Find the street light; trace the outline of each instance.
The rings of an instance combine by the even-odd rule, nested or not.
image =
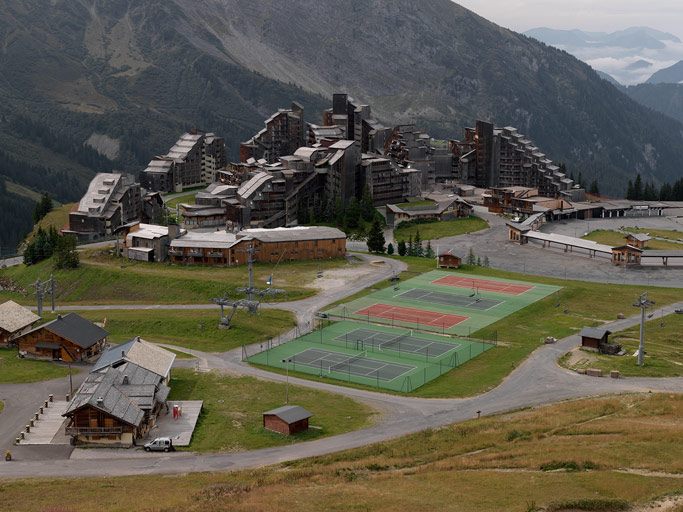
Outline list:
[[[59,358],[59,361],[67,363],[69,372],[69,390],[70,388],[69,397],[72,398],[73,396],[73,388],[72,375],[71,362],[69,361],[64,360],[63,358]]]
[[[288,405],[289,401],[289,379],[288,381],[289,363],[293,362],[292,361],[292,360],[293,359],[289,358],[287,359],[283,359],[282,361],[286,366],[286,405]]]
[[[643,366],[644,358],[644,344],[645,322],[645,317],[646,309],[651,306],[655,304],[655,302],[649,300],[647,296],[647,292],[643,292],[632,306],[641,308],[640,336],[637,363],[638,366]]]

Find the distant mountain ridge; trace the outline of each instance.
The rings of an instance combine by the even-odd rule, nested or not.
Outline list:
[[[662,83],[673,84],[678,84],[683,83],[683,59],[677,63],[667,68],[658,71],[651,76],[647,81],[647,83],[654,84]]]
[[[660,31],[647,27],[632,27],[622,30],[609,33],[605,32],[588,32],[576,29],[570,30],[555,29],[544,27],[539,27],[523,32],[527,36],[535,38],[547,44],[577,47],[617,47],[637,49],[663,49],[666,42],[681,43],[681,39],[672,34]]]
[[[414,122],[439,138],[456,138],[478,118],[516,127],[528,134],[549,157],[588,178],[598,177],[602,191],[615,195],[623,194],[623,184],[638,171],[647,178],[662,182],[677,177],[683,156],[683,125],[639,105],[600,78],[590,67],[560,50],[498,26],[448,0],[350,0],[342,6],[333,0],[244,1],[234,0],[7,0],[0,11],[0,36],[5,43],[0,58],[0,175],[39,191],[51,191],[62,201],[77,199],[95,171],[117,169],[138,173],[152,156],[165,152],[182,131],[196,126],[224,135],[231,158],[235,158],[238,144],[263,126],[263,118],[295,99],[305,105],[307,121],[318,121],[333,92],[348,92],[358,100],[370,104],[378,117],[387,123]]]

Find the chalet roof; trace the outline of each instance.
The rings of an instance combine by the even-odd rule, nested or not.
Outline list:
[[[640,233],[629,233],[626,238],[630,238],[641,242],[645,242],[650,240],[653,238],[648,235],[650,234]]]
[[[302,407],[298,406],[284,406],[262,413],[265,415],[273,415],[281,419],[287,423],[290,424],[312,417],[312,413],[311,413]]]
[[[32,312],[28,309],[10,300],[0,305],[0,329],[12,333],[16,332],[40,320],[40,317]]]
[[[108,336],[106,331],[92,322],[74,313],[70,313],[63,316],[59,314],[56,319],[52,321],[37,327],[29,332],[34,332],[40,329],[45,329],[55,334],[60,337],[68,340],[78,346],[85,349],[90,347]]]
[[[131,363],[162,377],[166,378],[169,373],[176,356],[171,352],[148,342],[138,337],[137,337],[125,343],[111,348],[104,353],[102,355],[95,365],[92,371],[98,371],[111,366],[118,367],[124,363]]]
[[[611,331],[606,329],[589,327],[584,327],[580,333],[580,337],[586,337],[596,339],[601,339],[607,334],[611,334]]]
[[[336,228],[323,226],[297,226],[288,228],[283,227],[270,229],[266,228],[256,228],[243,230],[237,233],[237,240],[246,238],[259,240],[263,242],[279,242],[294,241],[336,239],[346,239],[346,234],[342,231]]]
[[[68,416],[85,406],[90,406],[114,417],[125,423],[138,427],[144,417],[144,411],[153,409],[155,404],[166,400],[171,389],[162,382],[162,376],[130,362],[120,366],[114,367],[110,366],[98,372],[94,371],[88,375],[74,396],[63,416]]]
[[[173,248],[198,248],[221,249],[226,249],[232,247],[236,241],[236,236],[232,233],[224,231],[199,232],[193,231],[189,231],[184,235],[173,240],[170,245]]]

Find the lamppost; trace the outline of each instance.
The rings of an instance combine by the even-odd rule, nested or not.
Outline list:
[[[640,334],[639,347],[637,361],[637,366],[643,366],[644,360],[644,344],[645,322],[645,313],[647,308],[655,304],[655,302],[648,300],[647,292],[643,292],[632,306],[641,308]]]
[[[73,390],[72,373],[71,362],[69,361],[64,360],[62,357],[58,359],[62,362],[66,362],[68,366],[69,374],[69,391],[70,389],[69,395],[70,400],[73,396]]]
[[[286,405],[288,405],[289,401],[289,382],[288,377],[289,367],[289,363],[293,360],[290,358],[286,359],[281,360],[286,366]]]

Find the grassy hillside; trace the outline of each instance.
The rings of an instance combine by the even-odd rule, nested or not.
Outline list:
[[[683,493],[680,475],[683,470],[683,454],[680,439],[683,434],[683,396],[649,394],[576,401],[477,420],[416,434],[381,444],[337,454],[241,472],[135,477],[6,481],[0,484],[4,504],[19,512],[33,512],[65,509],[74,512],[96,509],[105,512],[145,507],[149,510],[220,511],[272,510],[278,511],[351,511],[441,510],[450,512],[571,511],[589,510],[616,511],[632,505],[647,507],[656,499]],[[35,493],[36,484],[46,492]],[[105,488],[107,499],[101,499]]]

